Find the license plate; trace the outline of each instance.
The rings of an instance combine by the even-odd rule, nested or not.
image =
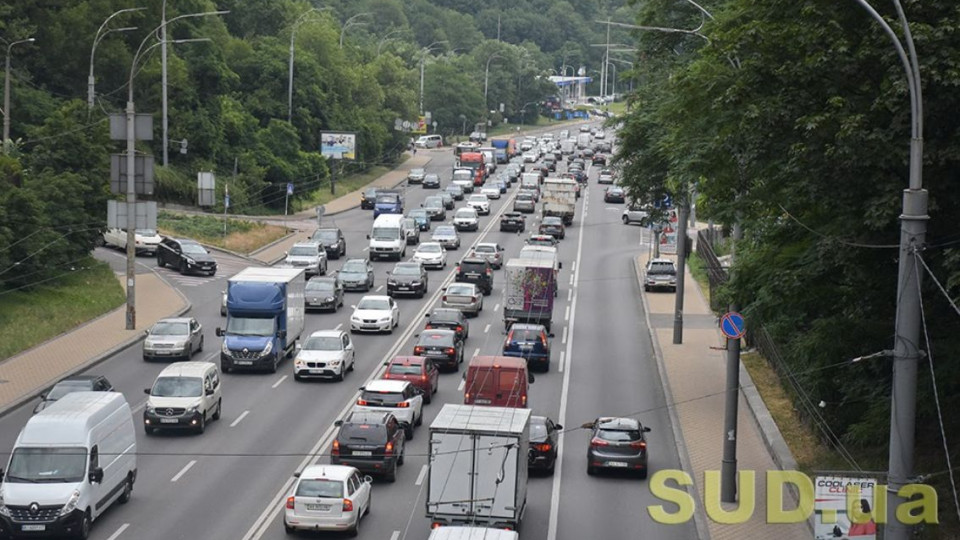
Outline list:
[[[533,346],[534,345],[520,345],[520,350],[527,351],[528,351],[532,350]]]
[[[614,461],[606,462],[606,466],[613,467],[628,467],[628,464],[625,462]]]
[[[396,288],[399,290],[404,291],[409,291],[410,289],[410,287],[401,286]]]
[[[306,504],[306,509],[313,511],[330,511],[330,505],[324,504]]]
[[[236,363],[234,364],[244,366],[248,366],[252,365],[252,361],[248,360],[239,360],[234,362]]]
[[[309,373],[314,374],[321,374],[325,371],[322,369],[311,369],[310,368]]]
[[[368,457],[373,455],[371,451],[360,451],[356,450],[352,452],[352,455],[357,456],[364,456]]]
[[[491,400],[487,399],[475,399],[475,403],[480,404],[490,404],[491,402]]]
[[[46,526],[42,524],[26,524],[21,527],[21,531],[44,531]]]
[[[160,418],[160,423],[169,424],[174,424],[179,422],[180,421],[176,418]]]
[[[465,273],[466,277],[475,278],[479,277],[479,274],[477,273]]]

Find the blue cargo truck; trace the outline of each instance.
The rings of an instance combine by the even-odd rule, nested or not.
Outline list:
[[[222,372],[226,373],[233,369],[260,370],[276,372],[278,364],[283,358],[292,356],[304,326],[305,307],[304,303],[305,281],[303,269],[248,267],[229,279],[227,290],[227,328],[217,328],[216,334],[223,338],[220,356]]]

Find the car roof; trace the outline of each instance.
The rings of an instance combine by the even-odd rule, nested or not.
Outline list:
[[[433,333],[446,336],[451,336],[455,334],[455,330],[445,329],[425,329],[421,332],[421,336],[428,333]]]
[[[639,421],[633,418],[606,417],[602,417],[597,419],[597,426],[599,429],[618,430],[639,430],[641,426]]]
[[[348,263],[356,261],[360,261],[365,263],[369,260],[365,258],[355,257],[353,258],[349,258],[344,261],[344,265]]]
[[[385,424],[388,417],[392,415],[392,413],[384,411],[366,410],[352,410],[348,416],[344,419],[343,423],[360,424]]]
[[[201,377],[211,366],[215,367],[214,363],[199,361],[188,361],[186,362],[178,362],[165,367],[158,376],[194,376]]]
[[[314,247],[319,248],[321,244],[317,242],[298,242],[292,245],[292,247]]]
[[[343,481],[348,479],[358,470],[353,467],[341,465],[321,465],[317,464],[304,468],[300,475],[299,480],[310,479],[321,479]]]
[[[362,301],[367,299],[374,300],[388,300],[392,297],[385,295],[364,295],[360,300]]]
[[[460,262],[463,263],[488,264],[490,263],[484,258],[478,257],[468,256],[463,258]]]
[[[448,315],[454,318],[458,319],[464,317],[463,312],[458,309],[452,308],[434,308],[430,313],[430,318],[432,319],[438,316]]]
[[[409,381],[393,380],[378,379],[368,382],[364,388],[366,391],[383,392],[402,392],[406,387],[410,385]]]
[[[311,333],[309,337],[340,337],[344,332],[341,330],[320,330]]]
[[[664,258],[656,258],[649,261],[649,264],[661,263],[664,264],[674,264],[673,260]]]
[[[174,317],[161,319],[156,323],[189,323],[194,319],[187,317]]]
[[[545,326],[540,324],[526,323],[513,323],[511,326],[511,331],[516,330],[540,330],[545,331]]]

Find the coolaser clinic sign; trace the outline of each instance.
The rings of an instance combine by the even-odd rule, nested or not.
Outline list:
[[[347,132],[321,132],[321,155],[325,157],[335,159],[352,160],[356,160],[356,134]]]
[[[824,476],[815,478],[814,530],[815,540],[845,539],[858,540],[876,540],[876,526],[872,516],[876,503],[873,495],[878,482],[874,479]],[[848,509],[848,498],[852,508]]]

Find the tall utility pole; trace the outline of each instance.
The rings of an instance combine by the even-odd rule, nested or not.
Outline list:
[[[12,42],[7,46],[5,60],[4,96],[3,115],[4,113],[3,128],[3,139],[0,143],[2,143],[4,148],[5,153],[7,142],[10,138],[11,111],[10,100],[10,80],[11,58],[11,49],[16,45],[24,43],[32,43],[36,39],[31,37],[26,39]]]
[[[162,4],[161,21],[161,48],[162,80],[162,156],[164,168],[168,165],[168,104],[167,73],[167,45],[166,22],[166,6],[167,0],[163,0]]]
[[[601,97],[606,97],[606,84],[607,66],[609,62],[610,42],[610,35],[611,21],[607,19],[606,46],[602,69],[601,86]]]
[[[88,109],[93,109],[94,105],[95,93],[94,57],[96,48],[102,39],[108,34],[112,32],[121,32],[134,30],[138,27],[127,27],[104,30],[111,19],[125,12],[140,11],[147,8],[139,7],[141,8],[130,8],[118,10],[109,16],[100,26],[97,32],[91,49],[88,79],[88,92],[87,101]]]
[[[677,272],[677,287],[675,297],[675,308],[673,332],[673,344],[682,344],[683,340],[683,312],[684,290],[686,258],[686,252],[688,240],[687,235],[686,196],[679,201],[677,212],[677,253],[678,265]]]
[[[425,60],[426,56],[431,50],[435,46],[440,44],[447,43],[446,39],[441,41],[436,41],[421,49],[420,54],[421,54],[420,65],[420,81],[419,104],[419,114],[423,116],[424,108],[423,102],[424,96],[424,80]]]

